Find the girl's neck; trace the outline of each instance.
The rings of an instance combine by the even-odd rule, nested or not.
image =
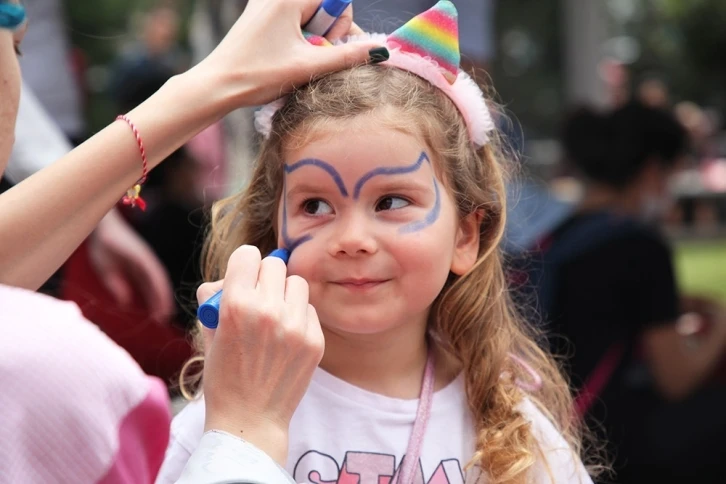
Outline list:
[[[415,399],[419,397],[424,370],[428,354],[429,344],[426,337],[426,324],[408,324],[384,333],[366,335],[343,333],[323,328],[325,339],[325,353],[319,366],[329,373],[351,384],[368,391],[394,398],[407,399]],[[458,368],[440,352],[432,348],[436,357],[435,390],[442,388],[452,381],[458,372]]]

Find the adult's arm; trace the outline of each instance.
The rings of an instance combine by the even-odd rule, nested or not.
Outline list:
[[[234,483],[257,484],[294,484],[292,477],[267,454],[249,442],[225,432],[215,431],[209,431],[204,434],[197,448],[186,465],[180,478],[176,484],[225,484]]]
[[[633,285],[630,289],[637,297],[633,304],[636,318],[643,322],[641,340],[645,359],[652,373],[656,385],[664,397],[677,400],[685,397],[701,386],[717,366],[726,348],[726,318],[715,304],[712,308],[707,304],[695,305],[678,296],[672,252],[668,245],[655,239],[643,239],[640,244],[634,247],[627,264],[638,275],[633,277]],[[696,323],[709,312],[713,312],[714,324],[707,335],[687,337],[689,321]]]
[[[153,303],[152,308],[159,321],[166,321],[175,310],[172,284],[163,265],[153,251],[116,210],[112,209],[100,222],[91,239],[91,265],[104,285],[122,305],[128,302],[133,287]],[[24,82],[22,90],[15,129],[15,141],[5,175],[12,183],[17,184],[50,165],[71,151],[71,145],[29,86]]]
[[[685,314],[679,322],[656,325],[645,330],[643,334],[643,345],[646,357],[650,365],[656,383],[664,396],[676,400],[687,396],[702,385],[714,372],[726,353],[726,319],[722,309],[716,317],[708,334],[701,336],[686,336],[677,328],[687,323],[683,318],[699,318],[694,314]]]
[[[319,4],[318,0],[251,0],[243,14],[217,48],[202,62],[187,72],[173,78],[151,98],[128,114],[142,135],[151,169],[200,131],[236,108],[263,104],[318,75],[367,62],[372,44],[350,44],[333,47],[316,47],[306,43],[299,26],[312,16]],[[115,122],[50,166],[0,195],[0,283],[36,289],[62,264],[142,173],[138,148],[129,127],[125,123]],[[353,15],[349,12],[339,25],[350,25]]]

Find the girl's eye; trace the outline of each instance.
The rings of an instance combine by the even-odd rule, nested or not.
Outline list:
[[[404,208],[410,204],[410,202],[402,197],[392,196],[387,196],[380,199],[376,207],[376,211],[393,210]]]
[[[22,52],[21,52],[19,44],[15,43],[14,46],[15,52],[18,57],[20,57],[22,56]]]
[[[318,216],[325,215],[332,213],[332,207],[327,203],[319,199],[310,199],[303,202],[302,206],[303,210],[306,214]]]

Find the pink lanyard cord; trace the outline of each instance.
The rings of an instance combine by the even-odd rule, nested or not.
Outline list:
[[[434,390],[434,360],[433,351],[429,350],[427,361],[424,374],[416,416],[405,457],[401,466],[397,484],[412,484],[415,476],[415,467],[418,463],[421,455],[425,431],[430,417]]]

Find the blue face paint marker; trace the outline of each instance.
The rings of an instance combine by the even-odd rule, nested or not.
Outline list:
[[[423,220],[410,223],[398,229],[400,233],[410,233],[419,231],[434,224],[439,217],[441,206],[440,192],[439,185],[434,177],[433,181],[435,193],[435,201],[433,207]]]
[[[223,291],[221,290],[199,306],[197,313],[197,317],[204,326],[211,329],[216,329],[219,322],[219,308]],[[282,248],[272,251],[267,257],[275,257],[280,259],[286,264],[288,263],[291,251],[287,249]]]
[[[324,0],[310,21],[302,28],[312,34],[324,36],[328,33],[338,18],[352,2],[352,0]]]
[[[357,200],[364,185],[366,183],[371,179],[377,176],[384,175],[397,175],[411,173],[420,169],[424,161],[431,162],[425,152],[422,152],[418,159],[414,164],[402,167],[382,167],[376,168],[363,175],[355,185],[353,199]]]
[[[342,178],[336,169],[331,165],[322,160],[310,158],[312,159],[303,159],[290,165],[284,165],[284,170],[286,174],[289,174],[304,166],[315,166],[322,169],[328,173],[336,184],[340,192],[343,197],[348,197],[348,193]]]

